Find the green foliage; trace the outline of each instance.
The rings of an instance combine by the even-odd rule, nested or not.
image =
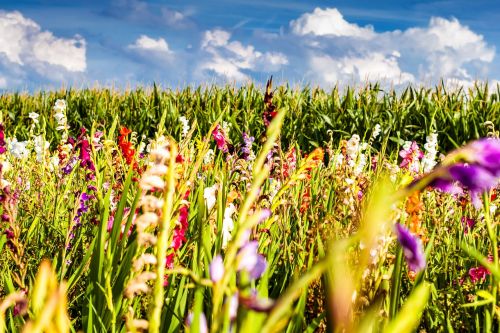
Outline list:
[[[499,276],[497,246],[498,197],[485,196],[483,210],[474,209],[466,196],[457,197],[427,188],[425,176],[419,185],[407,186],[424,175],[400,168],[399,149],[407,139],[423,144],[428,133],[438,133],[440,153],[476,138],[493,134],[500,126],[498,94],[489,95],[479,86],[468,92],[448,92],[442,87],[383,92],[378,85],[343,92],[283,86],[277,88],[272,101],[279,111],[269,128],[262,123],[264,94],[252,84],[242,88],[212,86],[206,89],[162,90],[157,87],[120,92],[103,89],[42,92],[31,95],[17,93],[0,95],[0,108],[7,139],[28,140],[31,148],[39,134],[52,144],[39,160],[35,151],[18,160],[11,151],[0,156],[0,164],[12,166],[1,171],[2,194],[13,195],[1,205],[1,214],[9,215],[0,222],[0,331],[19,332],[32,326],[84,332],[159,332],[200,331],[206,322],[212,332],[302,332],[351,331],[365,332],[458,331],[490,331],[498,326],[497,287]],[[395,221],[406,225],[425,242],[427,268],[417,275],[409,270],[391,229]],[[256,280],[240,268],[239,250],[250,239],[258,242],[258,251],[267,261],[266,271]],[[77,143],[66,149],[54,115],[53,104],[60,98],[67,100],[67,119]],[[226,126],[226,138],[234,147],[235,153],[221,152],[212,140],[217,125]],[[255,159],[241,159],[242,131],[257,138],[251,148]],[[224,268],[220,279],[213,282],[209,267],[217,255],[222,255]],[[96,170],[87,169],[82,161],[82,139],[90,143],[89,157]],[[361,136],[356,157],[348,156],[351,134]],[[484,279],[473,281],[469,272],[481,265],[489,269]],[[186,217],[184,238],[178,248],[173,242]],[[180,117],[185,116],[192,128],[184,134]],[[382,132],[378,138],[371,137],[375,124],[381,124]],[[39,112],[41,121],[34,125],[28,113]],[[224,240],[229,221],[234,225],[226,245]],[[475,227],[464,227],[464,218],[476,221]],[[81,210],[83,192],[92,196]],[[234,298],[239,300],[236,314],[230,309]],[[130,149],[135,159],[128,162],[126,149]],[[58,307],[47,306],[52,296]],[[26,313],[16,313],[24,302]],[[131,128],[134,132],[126,135],[122,127]],[[155,148],[164,147],[161,159]],[[71,172],[63,172],[73,159]],[[59,165],[50,164],[57,155]],[[47,285],[47,296],[39,295]],[[271,217],[261,220],[267,210]]]

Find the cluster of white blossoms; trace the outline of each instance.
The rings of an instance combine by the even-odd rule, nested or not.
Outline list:
[[[222,228],[222,248],[224,249],[226,248],[228,243],[232,238],[232,232],[234,228],[234,223],[232,219],[233,214],[236,212],[236,208],[233,203],[230,203],[226,208],[224,212],[224,216]]]
[[[348,159],[347,163],[353,170],[354,175],[357,176],[361,174],[367,162],[367,158],[364,152],[367,148],[368,144],[364,142],[360,142],[360,136],[355,134],[347,141],[346,152]]]
[[[233,203],[229,203],[229,205],[225,208],[224,213],[224,217],[222,225],[222,248],[225,249],[227,245],[232,238],[232,233],[234,226],[233,216],[237,209]],[[209,214],[215,206],[217,201],[217,192],[219,187],[217,183],[211,186],[204,189],[204,198],[206,207]]]
[[[438,137],[437,133],[431,133],[430,135],[426,137],[426,144],[424,145],[425,153],[425,154],[421,162],[424,174],[425,173],[427,173],[431,171],[437,163],[436,159],[437,155],[437,147],[438,143],[437,138]]]
[[[42,162],[44,160],[44,156],[48,156],[50,154],[49,150],[49,146],[50,146],[49,142],[44,139],[42,135],[39,135],[34,137],[34,150],[36,154],[37,163],[38,162]]]
[[[219,185],[215,184],[214,185],[210,187],[206,187],[204,190],[204,194],[205,204],[207,208],[207,209],[210,213],[211,210],[215,205],[217,199],[216,197],[216,193],[218,186]]]
[[[181,116],[180,118],[179,116],[179,120],[182,124],[182,138],[185,138],[187,135],[190,129],[189,123],[186,117],[185,116]]]
[[[62,99],[57,99],[53,108],[53,109],[55,113],[54,116],[58,126],[57,125],[56,130],[61,131],[63,131],[62,137],[61,141],[63,142],[67,141],[68,135],[68,131],[69,127],[67,123],[66,111],[67,107],[66,101]]]
[[[160,136],[153,140],[150,140],[149,144],[146,147],[146,152],[149,153],[150,153],[155,150],[165,146],[169,143],[168,142],[167,138],[163,135]],[[142,148],[138,149],[141,150],[142,150]]]
[[[29,142],[30,141],[18,141],[15,137],[11,139],[7,139],[7,145],[9,153],[13,156],[18,159],[24,159],[30,156],[30,149],[28,148]]]
[[[380,124],[376,124],[374,128],[371,136],[370,141],[374,141],[379,136],[381,132],[381,128]]]
[[[29,118],[33,120],[33,124],[32,125],[33,127],[37,124],[39,123],[39,114],[35,112],[30,112],[28,116]]]

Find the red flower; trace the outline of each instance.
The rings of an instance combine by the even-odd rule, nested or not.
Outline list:
[[[118,139],[118,146],[119,146],[123,156],[125,159],[127,164],[129,165],[133,165],[134,170],[138,170],[138,165],[136,161],[135,160],[135,155],[136,151],[132,147],[132,143],[127,140],[126,136],[131,133],[131,130],[127,129],[126,127],[122,127],[120,130],[120,135]]]
[[[122,127],[120,130],[120,136],[126,136],[132,132],[131,130],[125,127]]]

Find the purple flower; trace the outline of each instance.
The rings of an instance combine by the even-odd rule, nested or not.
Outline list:
[[[272,309],[274,305],[274,301],[270,299],[266,298],[259,298],[255,289],[254,288],[249,296],[239,294],[239,303],[247,308],[257,312],[268,312]]]
[[[211,279],[214,283],[219,281],[223,277],[224,273],[224,266],[222,257],[220,255],[216,255],[213,259],[209,267],[210,277]]]
[[[251,279],[256,279],[260,277],[266,269],[267,265],[265,258],[257,252],[258,248],[258,241],[250,241],[245,244],[239,251],[237,256],[238,268],[238,272],[243,270],[248,272]]]
[[[254,137],[249,137],[244,131],[242,134],[243,141],[244,143],[241,148],[241,158],[247,160],[248,160],[251,154],[252,150],[252,145],[255,139]]]
[[[470,144],[458,150],[450,155],[452,164],[445,166],[446,173],[432,181],[430,185],[446,192],[455,191],[457,182],[470,191],[471,200],[476,208],[481,207],[480,194],[490,189],[498,184],[500,173],[500,139],[481,139]]]
[[[486,138],[488,139],[481,139],[473,142],[465,147],[468,154],[469,163],[473,163],[479,165],[497,177],[500,177],[500,139]]]
[[[417,272],[422,271],[426,267],[425,257],[421,241],[415,236],[405,227],[399,223],[395,223],[395,227],[398,240],[403,249],[406,260],[410,269],[411,270]]]
[[[464,228],[464,233],[467,233],[473,229],[476,223],[476,222],[474,219],[464,216],[461,218],[461,222]]]
[[[229,312],[230,320],[233,321],[236,319],[238,310],[239,302],[239,293],[237,292],[231,296],[227,301],[229,302]]]

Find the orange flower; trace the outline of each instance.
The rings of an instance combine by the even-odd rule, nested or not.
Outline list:
[[[120,136],[126,136],[132,132],[131,130],[125,127],[121,127],[120,132]]]

